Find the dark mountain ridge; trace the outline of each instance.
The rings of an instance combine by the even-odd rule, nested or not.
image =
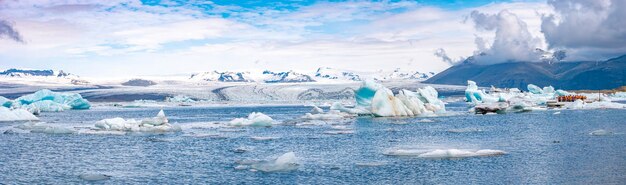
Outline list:
[[[575,90],[586,89],[590,90],[611,89],[626,85],[626,54],[606,61],[594,62],[585,61],[577,62],[511,62],[488,65],[480,65],[469,62],[465,62],[451,67],[444,71],[426,80],[425,83],[461,85],[467,84],[467,80],[472,80],[477,82],[481,86],[490,86],[526,89],[527,84],[534,84],[540,86],[546,86],[551,85],[558,89],[571,90]]]

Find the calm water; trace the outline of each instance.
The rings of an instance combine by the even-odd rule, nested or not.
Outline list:
[[[216,121],[227,121],[237,117],[242,117],[254,111],[262,112],[280,121],[296,118],[309,111],[310,107],[229,107],[213,108],[182,107],[165,109],[170,121],[183,126],[182,133],[159,135],[100,135],[0,134],[0,182],[7,184],[40,183],[63,184],[97,183],[114,184],[182,184],[186,183],[239,184],[469,184],[625,184],[626,178],[626,110],[561,111],[557,116],[550,111],[515,114],[479,116],[469,115],[429,118],[435,122],[426,124],[418,121],[424,118],[375,118],[363,117],[347,121],[347,127],[354,129],[355,134],[339,135],[328,135],[323,132],[331,130],[330,126],[310,126],[306,127],[280,126],[269,128],[245,128],[240,132],[223,132],[224,128],[198,128]],[[92,110],[55,113],[46,113],[40,118],[49,124],[80,126],[91,126],[96,120],[115,117],[138,118],[155,116],[158,109],[97,108]],[[384,152],[395,148],[440,149],[494,149],[507,151],[507,155],[500,156],[448,159],[432,159],[386,156]],[[234,169],[240,159],[268,159],[290,151],[295,152],[301,164],[296,171],[269,173]],[[81,179],[78,175],[96,173],[111,175],[109,180],[90,182]],[[615,133],[607,136],[592,136],[588,133],[598,129],[608,130]],[[271,136],[279,139],[264,141],[252,140],[250,136]],[[221,137],[188,137],[192,133],[217,134]],[[452,104],[450,110],[466,110],[465,104]],[[249,148],[250,152],[236,153],[232,150],[239,147]],[[381,163],[381,166],[361,166],[357,163]],[[5,128],[18,123],[0,123]],[[451,129],[474,132],[452,133]],[[196,127],[183,127],[193,123]]]

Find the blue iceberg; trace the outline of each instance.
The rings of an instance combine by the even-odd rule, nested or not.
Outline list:
[[[46,112],[56,112],[71,109],[88,109],[91,107],[90,103],[79,94],[77,93],[68,93],[54,92],[47,89],[43,89],[31,94],[19,97],[13,101],[11,106],[19,108],[25,108],[31,110],[31,112],[36,110]]]
[[[395,94],[389,89],[371,80],[366,80],[359,89],[355,91],[356,106],[353,108],[347,108],[335,103],[331,108],[331,109],[354,114],[361,114],[372,115],[382,117],[413,116],[418,116],[433,115],[441,113],[445,113],[445,105],[442,101],[438,99],[438,92],[433,88],[429,86],[419,89],[415,91],[411,91],[404,89]]]

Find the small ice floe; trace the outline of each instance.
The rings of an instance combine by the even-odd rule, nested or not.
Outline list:
[[[455,133],[459,133],[476,132],[482,132],[483,130],[476,128],[460,128],[456,129],[452,129],[446,131],[448,132]]]
[[[394,156],[407,156],[423,158],[457,158],[476,157],[491,156],[495,156],[507,154],[505,151],[499,150],[484,149],[482,150],[472,150],[450,149],[440,149],[430,150],[408,149],[394,149],[384,153],[385,155]]]
[[[554,112],[553,115],[557,115],[562,113],[560,111],[558,112]]]
[[[30,112],[26,110],[22,109],[14,109],[12,110],[7,108],[0,105],[0,122],[3,121],[30,121],[39,120],[39,118],[38,118]]]
[[[422,123],[432,123],[436,121],[429,119],[421,119],[415,122]]]
[[[257,141],[265,141],[279,139],[279,137],[271,137],[255,136],[251,136],[250,138]]]
[[[107,180],[111,178],[112,176],[104,174],[94,174],[88,173],[90,174],[83,174],[79,175],[80,178],[87,181],[98,181]]]
[[[239,147],[231,150],[235,153],[243,153],[251,151],[251,149],[246,147]]]
[[[245,129],[221,129],[217,131],[221,132],[244,132],[247,130]]]
[[[270,117],[262,113],[258,112],[253,112],[246,118],[236,118],[229,122],[228,124],[231,126],[244,126],[263,127],[269,127],[273,125],[274,124],[274,120]]]
[[[600,130],[596,130],[589,133],[590,135],[595,136],[605,136],[613,134],[614,133],[603,129],[598,129]]]
[[[197,133],[192,132],[182,135],[186,137],[203,138],[216,138],[220,139],[222,138],[226,138],[226,137],[219,134],[205,133]]]
[[[294,152],[288,152],[273,160],[265,161],[263,161],[250,165],[251,168],[260,171],[267,172],[271,172],[288,171],[295,170],[299,167],[298,160]]]
[[[356,133],[352,130],[329,130],[331,131],[327,131],[323,132],[324,134],[335,135],[349,134],[353,134]]]
[[[355,163],[356,166],[363,167],[374,167],[386,165],[388,163],[385,161],[376,161],[374,162],[359,162]]]
[[[23,125],[19,125],[14,128],[16,128],[28,131],[30,131],[30,133],[35,133],[56,134],[72,134],[77,132],[74,129],[57,126],[39,122],[40,123],[24,123]]]
[[[178,126],[169,124],[168,120],[162,109],[155,118],[148,118],[141,120],[130,119],[126,120],[122,118],[117,117],[117,118],[106,119],[96,122],[94,130],[97,131],[111,131],[134,132],[159,133],[174,132],[178,132],[182,129]]]
[[[250,168],[250,166],[246,165],[238,165],[233,168],[236,170],[246,170]]]

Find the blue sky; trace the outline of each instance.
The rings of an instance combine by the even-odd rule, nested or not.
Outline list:
[[[532,60],[525,51],[540,48],[547,50],[575,48],[557,40],[553,35],[543,35],[542,24],[547,25],[545,16],[566,14],[568,8],[558,8],[560,2],[530,1],[310,1],[241,1],[219,0],[215,1],[143,0],[115,0],[107,1],[85,0],[26,0],[22,1],[0,1],[0,20],[18,32],[22,42],[17,42],[8,35],[0,38],[0,69],[13,68],[61,69],[85,76],[101,77],[146,75],[181,74],[215,70],[293,70],[310,73],[320,66],[365,71],[391,70],[398,68],[423,71],[439,72],[452,65],[433,53],[441,49],[450,59],[459,60],[479,52],[494,52],[495,60],[522,59]],[[619,43],[617,48],[592,48],[604,54],[612,54],[624,48]],[[611,14],[613,3],[609,0],[601,0],[598,6]],[[524,39],[522,46],[512,45],[506,38]],[[479,22],[475,15],[490,16],[492,22]],[[598,29],[605,21],[600,19],[603,12],[591,12],[598,16]],[[520,32],[505,28],[516,27],[524,28]],[[572,57],[584,52],[572,50]],[[578,14],[563,17],[575,19]],[[494,24],[487,28],[478,24]],[[558,32],[560,28],[558,24],[552,30]],[[548,20],[557,23],[563,20]]]

